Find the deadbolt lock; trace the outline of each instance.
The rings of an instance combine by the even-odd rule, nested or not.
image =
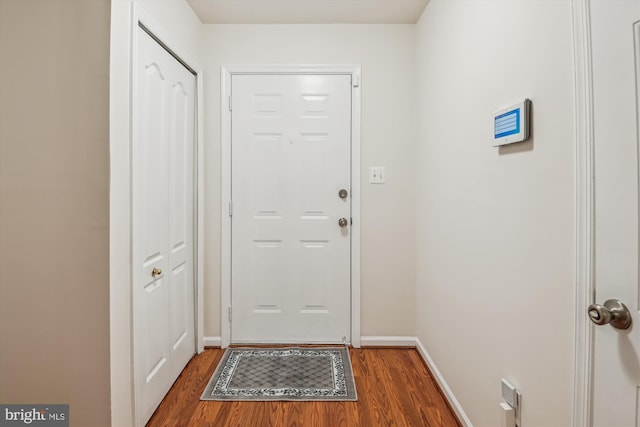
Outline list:
[[[348,196],[348,191],[345,189],[341,189],[338,194],[341,199],[346,199]]]

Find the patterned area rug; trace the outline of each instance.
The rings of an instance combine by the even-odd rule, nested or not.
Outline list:
[[[263,401],[267,400],[356,401],[357,397],[348,349],[339,347],[325,347],[321,348],[229,348],[225,352],[200,400],[222,400],[237,401],[244,400]]]

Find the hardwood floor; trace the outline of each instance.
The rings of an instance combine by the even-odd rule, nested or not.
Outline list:
[[[350,353],[358,396],[358,402],[233,402],[199,401],[200,397],[224,351],[219,349],[208,349],[192,359],[152,417],[147,426],[151,427],[164,426],[168,427],[189,426],[296,427],[409,426],[450,427],[461,426],[441,393],[433,378],[415,349],[352,349]]]

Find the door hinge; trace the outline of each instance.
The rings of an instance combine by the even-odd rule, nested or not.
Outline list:
[[[232,309],[230,305],[228,308],[228,318],[230,324],[232,321]]]
[[[232,217],[233,213],[233,205],[231,200],[229,203],[229,216]]]
[[[228,100],[228,105],[229,111],[232,111],[232,97],[233,96],[229,95]]]

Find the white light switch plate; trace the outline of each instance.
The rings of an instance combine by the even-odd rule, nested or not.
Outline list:
[[[384,184],[385,182],[385,168],[383,167],[370,167],[369,170],[369,183],[374,184]]]

